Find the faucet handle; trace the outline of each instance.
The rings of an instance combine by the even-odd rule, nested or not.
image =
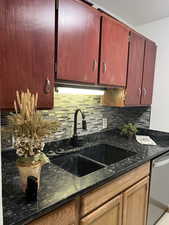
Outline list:
[[[87,130],[87,123],[85,119],[83,119],[82,122],[82,128],[83,130]]]

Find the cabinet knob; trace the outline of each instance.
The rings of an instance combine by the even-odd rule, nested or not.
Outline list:
[[[50,93],[52,88],[51,82],[47,77],[45,84],[44,91],[46,94]]]
[[[144,96],[148,95],[147,94],[147,92],[146,88],[143,88]]]
[[[97,60],[93,60],[93,72],[97,71],[96,70],[97,64]]]
[[[103,73],[106,73],[107,71],[107,67],[106,63],[103,62]]]

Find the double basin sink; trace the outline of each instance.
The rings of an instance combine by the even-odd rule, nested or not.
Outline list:
[[[71,173],[76,176],[81,177],[87,175],[104,167],[120,161],[131,156],[135,155],[136,153],[118,148],[112,146],[107,144],[101,144],[90,147],[88,147],[82,150],[77,153],[69,154],[53,158],[51,160],[52,163]]]

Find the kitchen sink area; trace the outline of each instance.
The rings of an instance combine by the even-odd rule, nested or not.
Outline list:
[[[71,173],[76,176],[81,177],[89,174],[105,167],[122,160],[130,157],[136,154],[136,153],[118,148],[107,144],[98,144],[98,145],[87,147],[83,149],[78,153],[73,153],[51,158],[51,162],[56,165],[65,170]]]
[[[115,135],[114,131],[108,131],[101,134],[97,133],[93,135],[86,136],[84,139],[84,146],[72,148],[70,144],[70,140],[64,141],[47,143],[44,150],[45,154],[53,152],[49,156],[51,163],[46,165],[42,168],[41,181],[37,202],[27,203],[23,193],[20,191],[19,186],[18,172],[14,158],[15,152],[11,151],[3,152],[3,179],[4,225],[28,224],[33,225],[29,222],[40,219],[39,215],[48,216],[48,212],[55,210],[59,210],[71,201],[76,202],[76,196],[80,201],[82,215],[94,204],[98,204],[95,208],[100,208],[103,203],[105,205],[112,200],[115,196],[128,193],[128,188],[135,186],[139,187],[138,192],[134,192],[131,196],[135,196],[136,202],[136,206],[132,207],[131,215],[133,215],[133,210],[144,211],[146,202],[137,204],[137,196],[141,194],[147,195],[151,160],[160,155],[168,152],[169,147],[161,147],[169,143],[167,139],[169,133],[158,132],[151,130],[142,130],[141,136],[145,134],[159,139],[160,145],[152,146],[139,144],[136,140],[129,140],[123,137]],[[92,195],[98,192],[97,197]],[[32,214],[32,209],[35,212]],[[10,179],[12,175],[13,180]],[[99,202],[103,200],[102,204]],[[118,188],[115,188],[118,184]],[[130,198],[127,200],[130,202]],[[91,213],[87,211],[86,213]]]
[[[83,155],[88,157],[92,159],[107,165],[111,165],[112,164],[120,161],[131,156],[135,155],[136,153],[129,151],[124,150],[107,144],[102,144],[91,147],[83,149],[80,153]]]
[[[137,1],[68,0],[46,1],[34,0],[26,1],[12,1],[0,0],[0,28],[1,39],[0,50],[0,131],[1,169],[0,176],[2,193],[0,203],[0,225],[133,225],[156,225],[164,214],[169,212],[169,107],[167,99],[169,98],[168,84],[169,80],[168,50],[169,6],[169,1]]]
[[[79,177],[81,177],[93,172],[104,167],[105,166],[101,165],[100,164],[89,159],[83,157],[78,154],[71,154],[73,155],[68,155],[59,157],[52,159],[51,158],[51,162],[57,165],[63,169]]]

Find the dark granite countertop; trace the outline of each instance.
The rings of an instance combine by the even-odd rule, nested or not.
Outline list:
[[[53,210],[67,202],[75,198],[75,196],[83,194],[133,169],[158,156],[163,153],[169,151],[169,135],[168,133],[149,130],[141,129],[140,134],[146,134],[152,137],[158,145],[154,146],[146,145],[141,145],[134,140],[130,141],[123,137],[117,135],[112,131],[103,132],[87,136],[83,138],[85,143],[83,147],[74,149],[71,151],[76,151],[87,146],[92,146],[99,143],[107,143],[111,145],[138,153],[128,158],[101,169],[82,177],[75,176],[53,164],[48,164],[43,167],[41,175],[41,181],[40,190],[38,196],[38,201],[35,203],[27,203],[22,192],[20,191],[19,184],[19,178],[15,163],[16,156],[14,151],[2,152],[2,169],[3,207],[4,225],[13,225],[26,224],[43,215]],[[70,150],[72,149],[68,145],[68,141],[66,141],[46,144],[45,149],[46,152],[53,151],[61,147]]]

